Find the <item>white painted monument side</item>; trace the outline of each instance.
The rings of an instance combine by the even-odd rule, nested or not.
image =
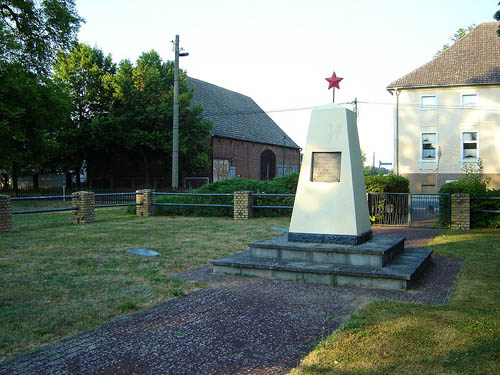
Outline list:
[[[333,103],[313,109],[298,184],[289,231],[295,233],[357,236],[371,231],[361,155],[355,115],[352,111]],[[336,175],[338,168],[337,163],[340,158],[340,174]]]

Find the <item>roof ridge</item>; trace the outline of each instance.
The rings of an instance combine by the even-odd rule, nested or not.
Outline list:
[[[212,134],[216,136],[248,141],[282,146],[285,138],[287,147],[300,148],[286,132],[249,96],[194,78],[188,76],[187,85],[194,89],[193,103],[201,103],[203,106],[203,116],[213,123]]]
[[[386,89],[403,88],[445,86],[473,85],[488,84],[500,84],[500,79],[493,70],[500,69],[500,60],[497,61],[495,54],[500,53],[500,39],[492,30],[492,35],[486,35],[482,37],[480,34],[494,26],[500,25],[498,22],[483,22],[478,25],[472,30],[445,50],[434,57],[429,61],[390,83]],[[469,65],[474,69],[464,69],[448,76],[449,71],[461,68],[453,65],[462,64],[464,59],[463,55],[467,53],[470,55],[472,50],[474,53]],[[492,40],[498,42],[498,46],[493,42],[490,48],[486,49],[484,45],[478,45],[480,41],[490,40],[492,37],[497,38]],[[479,56],[484,57],[491,57],[491,59],[472,59]],[[488,72],[492,77],[484,76]]]
[[[197,81],[202,82],[205,84],[207,84],[226,91],[243,96],[249,98],[253,100],[250,96],[225,88],[203,80],[189,76],[187,76],[188,79],[192,79]]]

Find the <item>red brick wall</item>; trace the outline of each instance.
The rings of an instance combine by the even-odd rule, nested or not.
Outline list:
[[[274,152],[276,156],[276,169],[283,164],[283,147],[245,141],[216,137],[212,137],[213,153],[212,151],[213,159],[232,159],[232,165],[235,166],[237,178],[238,177],[260,180],[260,156],[262,152],[268,149]],[[290,166],[294,165],[300,168],[300,153],[298,149],[286,147],[285,152],[285,165]],[[278,176],[278,170],[276,170],[276,176]],[[209,178],[212,178],[211,173]]]

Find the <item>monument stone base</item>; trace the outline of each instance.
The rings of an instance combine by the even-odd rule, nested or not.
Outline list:
[[[334,285],[347,285],[379,288],[384,289],[407,289],[430,262],[432,250],[423,248],[404,250],[404,237],[375,236],[369,241],[359,244],[348,244],[305,242],[290,241],[288,234],[264,240],[250,243],[247,251],[212,261],[214,273],[219,273],[254,276],[284,280],[302,281]]]

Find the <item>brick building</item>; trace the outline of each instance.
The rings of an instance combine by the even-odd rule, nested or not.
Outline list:
[[[236,177],[266,180],[285,174],[297,172],[300,164],[300,147],[249,97],[200,80],[189,77],[187,83],[194,91],[193,103],[202,104],[204,111],[202,116],[213,122],[211,142],[212,146],[212,154],[210,158],[212,162],[212,167],[207,176],[212,181]]]

